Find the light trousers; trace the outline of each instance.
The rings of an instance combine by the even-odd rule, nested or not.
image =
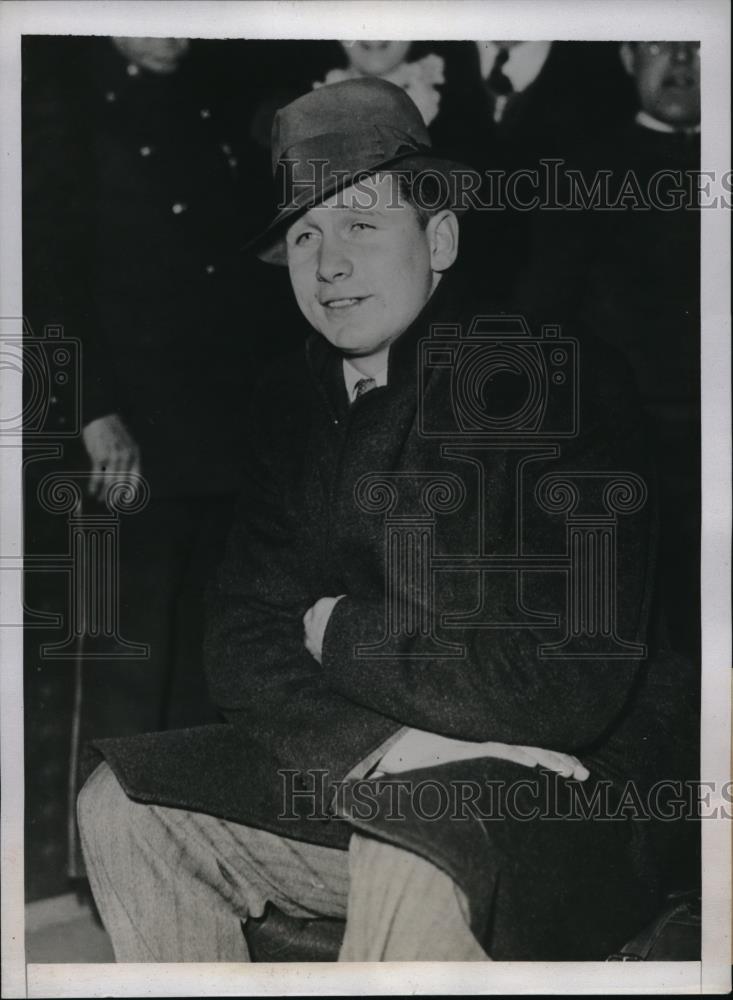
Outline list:
[[[309,918],[321,916],[346,918],[346,931],[338,961],[485,961],[489,959],[470,930],[465,895],[445,873],[414,853],[353,833],[347,851],[301,842],[199,813],[135,802],[127,797],[107,764],[101,764],[83,787],[77,806],[82,845],[92,890],[118,962],[179,962],[250,961],[241,922],[262,916],[268,900],[289,916]]]

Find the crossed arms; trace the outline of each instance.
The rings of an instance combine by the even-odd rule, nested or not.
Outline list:
[[[454,739],[414,728],[407,728],[388,748],[377,764],[378,772],[392,774],[474,758],[490,757],[510,760],[529,767],[540,766],[556,772],[565,777],[584,781],[590,773],[575,756],[537,747],[513,745],[489,741],[480,742]],[[303,616],[305,648],[320,666],[325,631],[331,614],[336,604],[344,594],[337,597],[321,597]]]

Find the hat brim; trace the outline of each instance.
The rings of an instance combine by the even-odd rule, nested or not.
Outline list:
[[[416,173],[428,171],[438,173],[448,181],[448,192],[454,195],[466,189],[461,184],[457,192],[450,181],[458,174],[480,176],[474,168],[459,162],[432,155],[410,153],[345,175],[339,174],[338,179],[326,184],[318,191],[313,194],[306,192],[281,209],[268,226],[245,244],[242,252],[251,252],[264,262],[279,265],[287,265],[287,253],[285,241],[285,234],[290,225],[311,208],[350,186],[356,178],[362,179],[395,168],[407,172]],[[446,201],[444,206],[460,216],[469,207],[465,198]]]

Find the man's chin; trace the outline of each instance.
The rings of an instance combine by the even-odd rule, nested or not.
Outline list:
[[[375,334],[371,335],[363,330],[353,329],[347,326],[339,330],[335,330],[331,327],[320,328],[319,332],[336,348],[348,357],[366,357],[381,349],[383,339]]]
[[[677,94],[669,94],[659,106],[656,117],[672,126],[683,127],[692,127],[699,124],[700,118],[699,106],[689,94],[681,92]]]
[[[344,341],[334,344],[346,358],[362,358],[369,357],[377,353],[384,348],[381,343],[376,345],[360,343],[353,343],[349,341]]]

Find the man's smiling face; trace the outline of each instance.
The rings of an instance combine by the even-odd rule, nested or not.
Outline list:
[[[395,176],[373,177],[326,200],[293,223],[286,235],[288,265],[291,282],[299,307],[312,326],[344,354],[354,357],[370,357],[383,351],[410,326],[430,296],[440,276],[435,269],[435,230],[440,220],[435,216],[424,228],[415,208],[399,195]]]

